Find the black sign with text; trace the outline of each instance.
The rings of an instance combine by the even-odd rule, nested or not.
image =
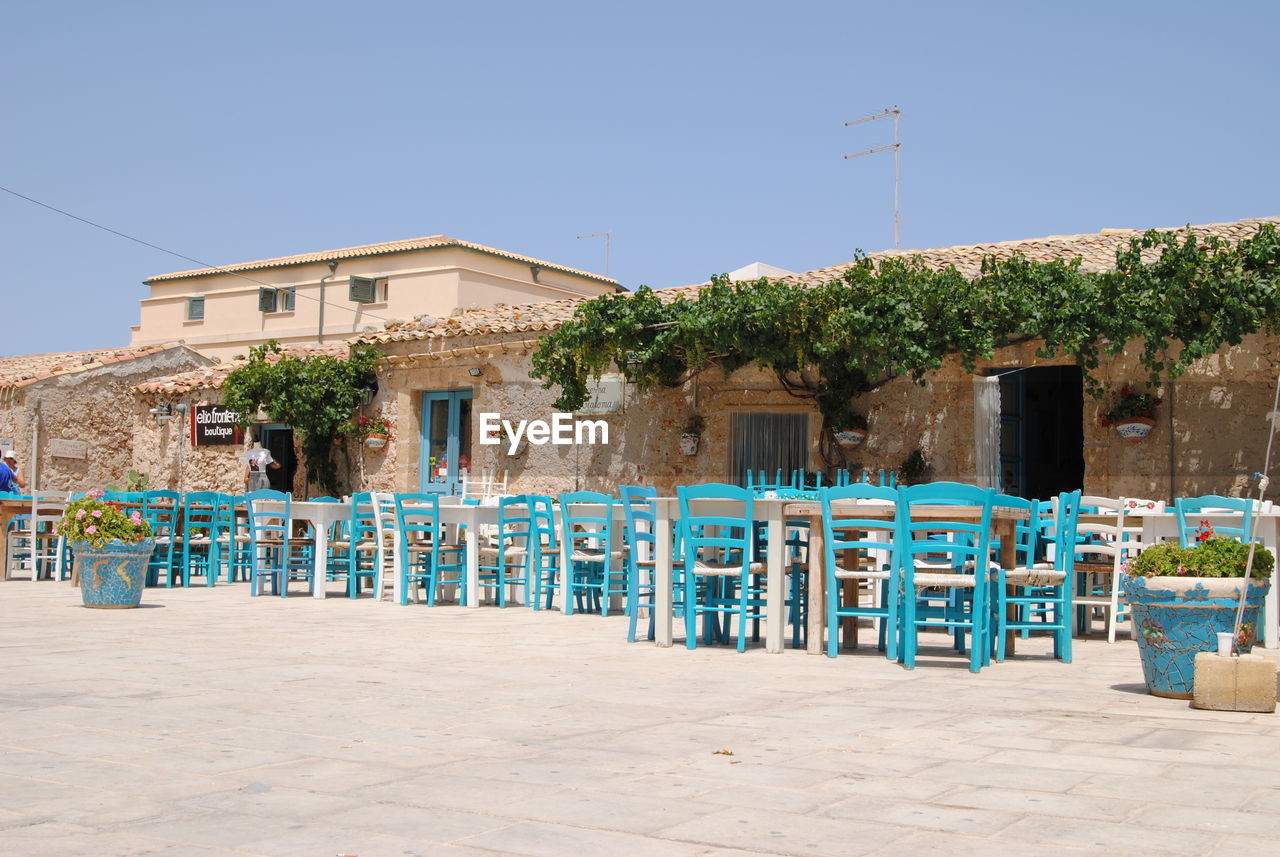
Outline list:
[[[192,444],[196,446],[221,445],[237,445],[242,443],[242,431],[235,426],[236,413],[221,405],[195,405],[192,409],[192,421],[191,432]]]

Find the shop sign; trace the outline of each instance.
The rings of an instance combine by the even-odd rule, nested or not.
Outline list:
[[[241,430],[235,424],[237,414],[220,404],[193,405],[191,416],[191,438],[193,446],[236,445],[243,443]]]

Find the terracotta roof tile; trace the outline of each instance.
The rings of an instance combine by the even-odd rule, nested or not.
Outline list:
[[[215,365],[150,380],[137,385],[132,388],[135,392],[180,394],[199,389],[218,389],[230,372],[247,364],[248,355],[242,355]],[[337,356],[345,356],[349,350],[348,346],[316,346],[285,347],[282,356],[301,357],[322,354]]]
[[[617,281],[606,277],[483,245],[463,241],[442,235],[431,236],[306,253],[227,265],[167,273],[151,277],[143,282],[153,283],[185,278],[252,271],[344,259],[361,258],[425,250],[456,247],[586,278],[618,287]]]
[[[70,352],[0,357],[0,388],[18,388],[53,376],[77,373],[116,363],[135,359],[179,346],[158,344],[154,345]]]

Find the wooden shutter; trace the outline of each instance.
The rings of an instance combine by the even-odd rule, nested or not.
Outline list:
[[[373,303],[377,301],[377,279],[353,276],[350,279],[349,298],[352,302],[363,303]]]
[[[276,289],[261,287],[259,291],[258,307],[260,312],[268,313],[275,312],[277,300]]]

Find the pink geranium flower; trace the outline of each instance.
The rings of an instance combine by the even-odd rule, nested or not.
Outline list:
[[[79,509],[76,514],[76,520],[82,520],[86,515],[86,511],[83,509]]]
[[[97,518],[101,518],[104,512],[100,509],[95,509],[92,513],[93,517]]]
[[[92,535],[97,532],[97,528],[93,525],[89,525],[86,529],[86,533]]]

